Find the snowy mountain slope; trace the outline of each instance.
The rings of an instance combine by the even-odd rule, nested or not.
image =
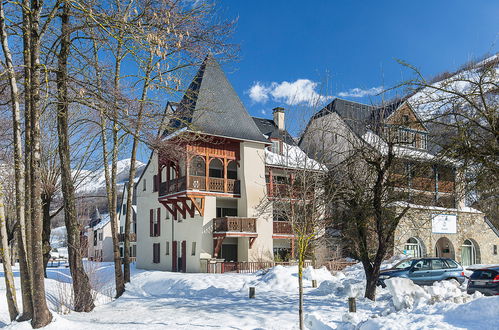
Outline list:
[[[481,87],[487,92],[497,88],[499,77],[499,54],[495,54],[473,65],[469,68],[460,71],[442,80],[436,82],[431,85],[433,87],[426,87],[418,91],[413,95],[408,98],[408,101],[416,112],[425,120],[429,120],[450,109],[454,106],[463,104],[463,98],[456,94],[479,95]],[[483,66],[490,65],[496,70],[490,70],[488,74],[483,75]]]
[[[87,194],[99,192],[105,190],[105,179],[104,166],[94,171],[85,170],[81,170],[78,174],[77,181],[77,193],[82,194]],[[125,159],[117,161],[117,181],[118,185],[122,185],[129,180],[128,178],[131,161],[130,159]],[[145,167],[145,164],[139,161],[136,161],[136,177],[140,176]]]

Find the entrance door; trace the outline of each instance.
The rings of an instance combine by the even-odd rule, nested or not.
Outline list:
[[[435,251],[436,257],[454,259],[455,257],[454,248],[451,242],[448,238],[444,237],[443,237],[439,239],[438,239],[435,246]]]
[[[231,244],[222,244],[221,253],[221,257],[224,258],[226,262],[237,262],[237,245]]]

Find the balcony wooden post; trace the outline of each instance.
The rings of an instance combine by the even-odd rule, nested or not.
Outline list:
[[[224,170],[224,174],[223,172],[224,180],[224,192],[226,193],[228,192],[227,175],[227,165],[228,167],[227,159],[228,158],[224,157],[224,164],[223,162]]]
[[[191,166],[190,162],[190,158],[188,154],[186,157],[186,165],[185,182],[185,189],[188,190],[189,188],[190,166]]]
[[[293,237],[291,240],[291,258],[294,259],[295,257],[295,240]]]
[[[210,159],[208,154],[208,150],[206,150],[206,154],[205,169],[205,190],[207,191],[211,190],[209,188],[209,167]]]

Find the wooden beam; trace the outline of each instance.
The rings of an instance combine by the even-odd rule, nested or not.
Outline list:
[[[256,239],[256,237],[250,237],[249,240],[249,248],[251,249]]]
[[[170,208],[169,204],[168,206],[168,201],[166,202],[161,202],[172,216],[174,220],[177,220],[177,213],[175,209],[174,207],[174,209]]]
[[[219,237],[215,240],[214,245],[215,245],[214,252],[214,257],[217,258],[221,248],[224,238],[225,237]]]
[[[182,215],[183,219],[186,219],[186,210],[178,205],[179,201],[177,200],[175,200],[175,202],[173,204],[176,210]]]
[[[204,197],[202,196],[199,197],[195,196],[188,196],[191,201],[193,206],[194,206],[201,216],[204,216]],[[195,200],[198,198],[200,198],[200,204]]]

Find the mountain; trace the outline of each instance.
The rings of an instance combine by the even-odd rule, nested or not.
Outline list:
[[[78,171],[76,183],[77,187],[76,189],[78,194],[88,194],[104,192],[106,188],[106,183],[105,178],[104,167],[103,167],[93,171],[85,170]],[[130,159],[124,159],[117,162],[117,184],[121,186],[128,181],[128,178],[131,161]],[[142,174],[146,164],[136,160],[136,179]],[[109,164],[109,170],[111,167]]]

